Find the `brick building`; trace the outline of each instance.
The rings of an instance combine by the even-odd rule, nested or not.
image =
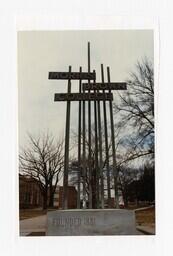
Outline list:
[[[75,187],[73,186],[68,186],[68,195],[67,193],[68,199],[68,209],[73,209],[77,208],[77,191]],[[63,204],[63,187],[59,186],[58,188],[57,186],[57,191],[54,197],[54,206],[56,206],[61,209]]]
[[[20,209],[28,208],[32,208],[42,206],[42,197],[39,186],[38,181],[35,179],[26,175],[23,175],[19,174],[19,205]]]
[[[19,174],[19,205],[20,209],[31,208],[42,207],[43,199],[39,186],[39,182],[35,179],[26,175],[23,175]],[[68,208],[71,209],[77,208],[77,192],[75,188],[76,187],[70,186],[68,188]],[[57,186],[54,196],[54,207],[58,208],[62,208],[63,196],[63,187],[59,186]],[[49,198],[49,192],[48,194],[48,200]]]

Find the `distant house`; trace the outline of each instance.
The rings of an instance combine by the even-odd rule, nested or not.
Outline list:
[[[19,174],[19,205],[20,209],[29,208],[33,208],[37,207],[42,206],[42,196],[40,190],[38,181],[35,179],[26,175],[23,175]]]

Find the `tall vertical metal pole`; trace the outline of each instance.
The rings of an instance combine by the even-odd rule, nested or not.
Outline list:
[[[63,188],[63,209],[67,209],[68,207],[68,181],[69,157],[69,143],[70,125],[70,110],[71,102],[69,101],[67,101],[66,114],[66,124],[65,141],[65,148],[64,165],[64,171]],[[68,83],[67,93],[70,93],[71,91],[71,78],[70,80],[69,78]],[[71,74],[71,66],[69,66],[69,74]]]
[[[95,133],[95,162],[96,182],[94,179],[94,188],[95,188],[93,192],[94,192],[94,198],[96,202],[96,208],[99,208],[99,186],[100,174],[100,170],[98,164],[98,127],[97,118],[98,120],[97,115],[98,115],[97,108],[97,102],[98,101],[94,100],[94,117]],[[96,91],[94,91],[95,96],[96,95]],[[94,80],[94,84],[96,81],[97,80]],[[95,73],[95,70],[92,72]]]
[[[113,160],[113,168],[114,184],[115,201],[115,207],[118,208],[119,208],[119,204],[118,187],[117,181],[118,177],[117,166],[116,160],[115,143],[114,127],[113,114],[113,108],[112,101],[109,101],[110,115],[111,131],[112,150]],[[107,75],[108,83],[110,83],[110,70],[108,66],[107,68]],[[109,93],[111,93],[111,90],[109,90]]]
[[[81,101],[79,101],[79,111],[78,115],[79,113],[78,120],[78,186],[77,203],[77,208],[80,209],[80,191],[81,175]],[[79,83],[79,93],[81,93],[82,81],[80,78]],[[79,70],[81,74],[82,71],[82,67],[80,67],[80,69]]]
[[[83,163],[82,170],[83,186],[83,208],[86,209],[86,147],[85,149],[86,145],[86,137],[85,139],[86,135],[85,122],[85,101],[83,101],[83,106],[82,110],[83,114],[82,113],[83,121],[82,133],[83,137]],[[83,88],[83,93],[84,95],[85,91]]]
[[[101,192],[101,208],[104,208],[104,185],[103,168],[103,160],[102,153],[103,155],[102,146],[102,131],[101,118],[101,114],[100,101],[97,101],[98,118],[98,134],[99,150],[99,169],[101,184],[100,183],[101,189],[100,188]],[[99,92],[99,90],[96,91]],[[98,182],[99,184],[99,181]],[[99,194],[99,191],[98,192]]]
[[[104,208],[104,185],[103,168],[103,158],[102,153],[103,155],[102,144],[102,133],[101,118],[100,105],[100,101],[97,102],[98,112],[98,133],[99,149],[99,171],[100,177],[99,177],[101,181],[100,187],[101,193],[101,208]],[[99,180],[97,181],[98,183],[98,187],[99,185]],[[98,192],[99,194],[99,189]],[[99,198],[99,195],[98,196]]]
[[[92,176],[91,159],[91,101],[88,101],[88,150],[89,152],[88,157],[89,173],[89,207],[91,210],[92,206],[92,183],[91,185],[92,181]],[[88,73],[90,73],[90,42],[88,42]],[[90,80],[88,80],[88,84],[90,84]],[[90,90],[87,92],[90,93]]]
[[[106,106],[106,102],[107,101],[103,100],[103,108],[104,124],[105,139],[105,143],[106,159],[106,164],[107,180],[107,184],[108,200],[108,207],[111,207],[111,199],[110,182],[110,174],[109,157],[109,152],[108,141],[107,124],[107,119]],[[102,83],[104,83],[104,75],[103,64],[101,64],[101,71]],[[105,94],[105,90],[103,90],[103,94]]]

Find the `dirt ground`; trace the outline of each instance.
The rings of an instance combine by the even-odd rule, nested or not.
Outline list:
[[[150,226],[154,226],[155,224],[155,207],[151,207],[153,208],[148,208],[150,209],[136,211],[136,219],[137,225]]]
[[[23,209],[19,211],[20,220],[28,219],[30,218],[37,217],[43,215],[45,215],[47,212],[47,210],[44,210],[44,211],[40,208],[36,209],[38,208],[34,209]]]

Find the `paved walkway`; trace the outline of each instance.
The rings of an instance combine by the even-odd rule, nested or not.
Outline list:
[[[44,232],[46,231],[46,227],[47,217],[46,215],[42,215],[42,216],[31,218],[23,220],[20,221],[20,236],[26,236],[30,234],[30,233],[37,232]]]

